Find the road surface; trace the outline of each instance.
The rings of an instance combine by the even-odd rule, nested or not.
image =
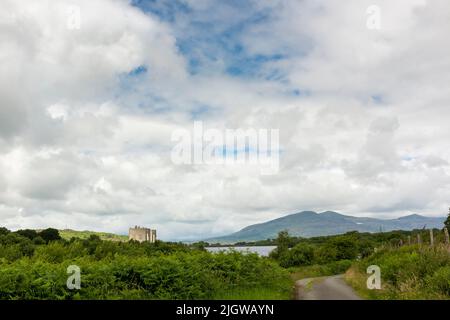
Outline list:
[[[296,299],[299,300],[362,300],[349,285],[344,282],[343,275],[337,275],[335,276],[316,278],[308,278],[296,281]]]

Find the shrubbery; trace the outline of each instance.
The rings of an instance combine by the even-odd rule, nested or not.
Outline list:
[[[350,233],[343,235],[328,237],[323,242],[316,244],[311,244],[306,241],[299,242],[290,249],[287,244],[293,242],[288,240],[286,233],[280,233],[278,243],[281,235],[283,245],[279,245],[275,250],[271,252],[270,257],[278,261],[284,268],[300,266],[307,266],[317,264],[327,264],[334,262],[345,260],[352,260],[368,254],[373,250],[373,246],[367,246],[367,242],[360,242],[356,233]]]
[[[355,263],[353,272],[355,271],[361,275],[361,278],[366,279],[366,270],[369,265],[375,265],[379,266],[381,271],[382,287],[382,291],[375,291],[370,293],[372,298],[389,299],[448,299],[450,296],[450,255],[446,248],[438,246],[433,248],[426,246],[419,247],[415,245],[398,248],[384,248],[378,251],[369,257]],[[365,285],[361,283],[361,288]]]
[[[210,253],[195,247],[190,247],[183,244],[158,242],[154,244],[133,242],[117,242],[103,241],[94,235],[85,240],[77,239],[65,240],[48,240],[47,236],[54,237],[54,233],[44,233],[45,241],[42,237],[42,233],[35,235],[29,232],[13,233],[0,230],[0,299],[211,299],[224,296],[229,292],[240,292],[261,288],[276,296],[289,298],[290,282],[288,272],[267,258],[262,258],[255,254],[244,254],[235,252]],[[81,290],[70,290],[65,286],[68,277],[67,270],[68,265],[78,265],[81,270]]]
[[[283,268],[316,265],[326,265],[338,261],[363,259],[369,257],[375,252],[375,248],[385,247],[394,248],[398,248],[403,244],[416,239],[417,235],[421,235],[424,244],[429,243],[429,232],[426,230],[415,230],[411,231],[395,231],[373,234],[369,233],[349,232],[345,234],[319,237],[307,238],[290,237],[287,231],[280,232],[276,240],[277,248],[271,252],[270,257],[277,260]],[[444,242],[443,233],[435,228],[435,243],[440,243]]]

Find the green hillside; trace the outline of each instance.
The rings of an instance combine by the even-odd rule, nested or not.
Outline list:
[[[86,231],[78,231],[69,229],[65,229],[63,230],[59,230],[59,232],[60,236],[64,239],[69,240],[74,237],[76,238],[85,239],[89,238],[89,236],[94,235],[95,235],[99,236],[101,240],[116,241],[128,241],[128,236],[123,235],[119,235],[111,233],[102,232]]]

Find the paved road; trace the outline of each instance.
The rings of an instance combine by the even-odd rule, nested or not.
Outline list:
[[[343,274],[334,276],[318,278],[309,278],[296,281],[296,299],[299,300],[362,300],[349,285],[347,285],[343,279]]]

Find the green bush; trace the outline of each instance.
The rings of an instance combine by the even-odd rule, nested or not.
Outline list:
[[[279,262],[281,266],[286,268],[295,266],[306,265],[312,265],[314,258],[314,249],[311,245],[301,244],[297,244],[296,246],[280,255]]]
[[[430,275],[426,278],[426,282],[429,287],[429,290],[436,292],[442,293],[444,295],[448,297],[450,297],[450,265],[448,266],[442,267],[438,269],[431,275]]]
[[[257,256],[238,253],[227,253],[213,254],[205,252],[196,253],[180,253],[150,257],[141,257],[133,260],[123,256],[118,256],[110,260],[97,260],[90,258],[55,263],[54,258],[49,261],[43,261],[41,256],[33,259],[21,260],[2,269],[0,273],[0,298],[15,299],[62,299],[75,298],[73,292],[66,289],[65,282],[67,278],[66,269],[69,264],[76,264],[81,268],[82,276],[82,289],[76,292],[78,299],[122,299],[126,298],[141,299],[209,299],[228,291],[257,287],[273,288],[272,290],[281,292],[286,289],[287,272],[268,260]],[[52,253],[56,252],[53,247]]]
[[[399,299],[417,299],[450,298],[450,255],[446,249],[442,248],[436,248],[412,246],[406,246],[399,248],[385,248],[354,264],[356,268],[361,274],[365,274],[368,266],[373,265],[378,265],[381,271],[382,285],[383,289],[378,296],[382,298]]]
[[[290,288],[289,273],[275,262],[257,255],[234,252],[212,253],[182,244],[157,242],[156,244],[131,242],[126,243],[103,241],[94,236],[84,240],[79,239],[51,241],[47,244],[35,244],[37,237],[32,241],[28,238],[15,233],[8,233],[0,236],[0,299],[211,299],[223,297],[231,297],[236,294],[245,296],[246,292],[256,292],[260,290],[274,297],[288,297]],[[68,277],[67,270],[68,265],[78,265],[81,270],[81,290],[70,290],[65,286]]]

